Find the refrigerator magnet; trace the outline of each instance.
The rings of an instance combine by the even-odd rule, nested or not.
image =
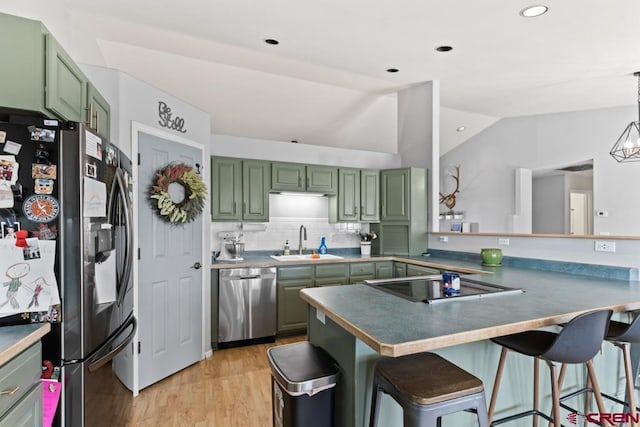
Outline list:
[[[54,142],[55,138],[56,131],[51,129],[40,128],[36,127],[31,132],[30,138],[32,141],[43,142]]]
[[[32,178],[52,179],[56,179],[57,175],[57,165],[51,165],[41,164],[34,163],[32,166]]]
[[[90,163],[86,163],[85,171],[85,175],[88,177],[93,178],[95,179],[97,175],[97,170],[96,165]]]
[[[14,155],[18,155],[22,147],[22,145],[16,142],[10,140],[6,140],[4,147],[3,146],[3,151]]]
[[[6,131],[0,131],[0,143],[4,143],[6,140]]]
[[[54,185],[54,181],[50,179],[46,179],[38,178],[39,179],[35,179],[35,183],[34,192],[37,194],[52,194],[53,192]]]

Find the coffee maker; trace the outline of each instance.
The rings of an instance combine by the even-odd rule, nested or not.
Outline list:
[[[243,234],[240,232],[224,232],[219,234],[222,239],[220,252],[217,259],[231,261],[242,261],[245,245],[242,241]]]

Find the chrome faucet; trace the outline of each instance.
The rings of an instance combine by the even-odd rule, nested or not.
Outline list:
[[[304,240],[307,240],[307,231],[305,226],[301,224],[299,232],[299,241],[298,254],[302,256],[303,250],[303,237],[304,235]]]

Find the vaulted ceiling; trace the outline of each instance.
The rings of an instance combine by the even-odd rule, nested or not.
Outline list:
[[[426,0],[272,0],[187,0],[176,2],[161,0],[61,0],[71,26],[72,51],[77,61],[116,68],[147,81],[211,113],[213,133],[389,152],[397,150],[396,91],[427,80],[440,80],[441,96],[441,151],[461,142],[500,118],[635,104],[638,85],[632,73],[640,68],[640,0],[535,0],[466,0],[448,1]],[[549,7],[547,14],[528,19],[518,14],[523,8],[539,2]],[[454,47],[450,52],[439,52],[434,49],[442,44]],[[265,44],[265,39],[278,39],[279,45]],[[394,74],[386,71],[390,67],[400,70]]]

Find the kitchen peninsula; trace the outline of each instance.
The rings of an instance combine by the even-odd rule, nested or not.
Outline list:
[[[494,337],[562,323],[585,311],[600,309],[611,309],[622,312],[640,308],[640,283],[507,267],[493,268],[493,274],[466,276],[498,285],[522,288],[523,293],[466,301],[452,301],[434,305],[405,300],[365,285],[343,286],[303,289],[300,296],[309,303],[309,341],[328,350],[341,367],[341,376],[335,393],[339,426],[362,426],[367,425],[372,371],[375,360],[382,355],[394,357],[426,351],[434,351],[483,379],[487,396],[490,392],[498,361],[499,347],[486,340]],[[501,416],[500,409],[530,403],[531,362],[514,358],[506,368],[516,370],[518,380],[499,402],[497,416]],[[602,356],[596,357],[595,363],[603,390],[617,390],[617,354],[605,344]],[[390,399],[383,399],[380,425],[401,425],[401,410]],[[576,366],[564,389],[579,385],[582,380],[581,370]],[[465,414],[456,414],[456,425],[474,425],[475,419]],[[541,386],[548,388],[546,376],[541,379]]]

